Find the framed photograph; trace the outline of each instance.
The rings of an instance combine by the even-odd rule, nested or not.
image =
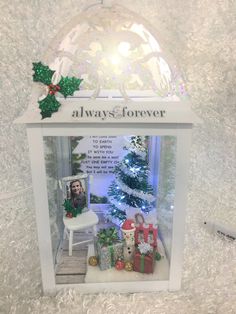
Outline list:
[[[64,204],[64,208],[66,203],[68,206],[72,206],[75,210],[83,212],[85,212],[89,210],[90,199],[89,184],[89,175],[87,174],[78,174],[80,175],[71,176],[62,178],[61,183],[62,181],[62,185]]]

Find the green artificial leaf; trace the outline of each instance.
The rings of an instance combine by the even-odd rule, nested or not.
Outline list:
[[[51,117],[52,113],[57,112],[59,107],[62,105],[57,101],[55,96],[53,95],[48,94],[43,100],[38,101],[39,105],[40,110],[41,108],[41,113],[42,119],[49,117]]]
[[[37,82],[41,82],[47,85],[51,84],[52,77],[55,71],[51,70],[50,69],[49,67],[45,65],[40,62],[36,62],[38,63],[33,63],[33,71],[35,72],[33,75],[33,81]]]
[[[72,211],[70,212],[72,212],[72,216],[75,217],[76,217],[78,213],[76,208],[73,207]]]
[[[75,217],[80,214],[82,213],[83,207],[82,207],[78,205],[76,209],[72,204],[71,200],[69,199],[65,199],[63,204],[64,208],[67,213],[72,213],[72,216]]]
[[[81,207],[79,204],[76,209],[76,213],[79,214],[81,214],[84,207]]]
[[[71,201],[69,199],[65,199],[63,204],[65,211],[70,212],[74,211],[73,210],[73,206],[71,205]]]
[[[74,77],[62,77],[58,85],[60,86],[60,92],[65,98],[70,95],[74,95],[72,94],[77,90],[79,90],[79,86],[82,81],[82,79],[78,79]]]
[[[155,258],[157,261],[161,260],[161,256],[159,252],[156,252],[155,257]]]

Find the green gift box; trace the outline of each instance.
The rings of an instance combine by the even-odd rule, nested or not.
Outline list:
[[[102,229],[97,235],[97,237],[95,241],[95,247],[99,262],[99,266],[101,270],[105,270],[115,266],[115,264],[118,258],[123,257],[123,242],[119,240],[118,234],[116,229],[112,227],[113,228]]]

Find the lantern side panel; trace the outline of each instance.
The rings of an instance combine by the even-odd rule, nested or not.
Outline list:
[[[172,229],[174,209],[175,193],[175,186],[176,164],[176,137],[172,136],[162,136],[160,143],[160,161],[159,174],[158,197],[157,207],[159,226],[159,235],[165,248],[165,250],[169,260],[170,260],[171,256],[172,240]]]
[[[172,227],[173,214],[174,208],[176,155],[176,138],[172,136],[137,135],[111,136],[85,135],[87,136],[44,136],[44,147],[51,232],[51,240],[54,260],[55,278],[57,284],[73,284],[127,282],[143,281],[152,282],[168,282],[170,274]],[[74,246],[70,257],[68,238],[63,237],[64,233],[63,218],[70,212],[71,216],[67,219],[82,219],[83,211],[70,211],[65,203],[66,194],[71,195],[72,191],[64,190],[61,183],[63,178],[81,177],[85,175],[93,176],[90,192],[90,202],[88,206],[97,216],[99,221],[96,226],[97,234],[102,233],[103,242],[99,242],[99,237],[94,238],[90,227],[74,232],[74,242],[91,241],[82,245]],[[113,219],[109,214],[114,201],[117,208],[123,210],[126,217],[122,220]],[[115,245],[120,242],[123,247],[120,256],[116,256],[116,246],[109,242],[110,233],[113,228],[117,231],[118,239],[114,239]],[[136,229],[141,231],[132,236],[131,231],[121,229],[125,219],[133,221]],[[98,262],[104,260],[104,256],[100,257],[96,249],[98,242],[106,249],[106,269]],[[151,274],[145,273],[145,254],[152,256],[153,265]],[[133,271],[134,255],[138,251],[140,257],[138,271]],[[143,243],[150,245],[151,252],[141,253],[139,245]],[[118,188],[118,193],[114,193],[113,197],[109,199],[109,186]],[[143,216],[142,220],[137,219],[137,214]],[[133,144],[138,146],[133,150]],[[127,146],[125,151],[123,146]]]
[[[51,235],[51,239],[54,262],[55,268],[58,262],[58,253],[60,249],[62,242],[63,232],[64,226],[62,221],[63,215],[63,210],[62,206],[63,200],[60,183],[60,178],[64,176],[69,175],[71,170],[68,162],[69,160],[70,150],[65,148],[68,148],[68,138],[63,137],[44,136],[44,153],[46,173],[47,183],[48,200],[49,214]]]

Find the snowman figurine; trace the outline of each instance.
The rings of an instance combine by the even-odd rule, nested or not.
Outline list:
[[[128,219],[126,220],[125,220],[121,227],[121,230],[123,234],[123,239],[125,240],[124,247],[124,252],[123,250],[124,256],[124,260],[127,261],[133,261],[135,248],[135,236],[134,238],[135,230],[135,224],[133,220],[132,219]]]

